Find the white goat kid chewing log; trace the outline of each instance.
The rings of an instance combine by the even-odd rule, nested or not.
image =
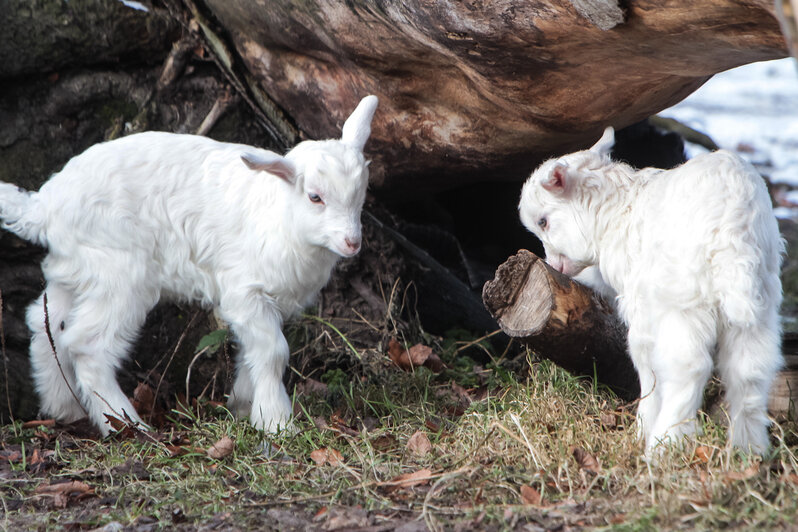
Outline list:
[[[303,141],[284,156],[254,147],[216,142],[205,137],[152,132],[138,134],[94,146],[72,159],[36,193],[24,191],[11,184],[0,183],[0,216],[6,229],[49,249],[42,266],[46,282],[47,310],[62,376],[45,330],[45,310],[42,296],[28,308],[27,321],[33,333],[30,351],[34,377],[44,413],[68,422],[84,416],[83,408],[105,435],[111,430],[104,414],[141,421],[115,380],[115,373],[135,340],[149,310],[164,298],[191,301],[214,307],[230,327],[240,347],[230,405],[238,415],[249,415],[253,426],[271,431],[288,423],[293,410],[282,381],[290,350],[280,328],[286,319],[310,304],[327,281],[338,258],[354,256],[361,248],[361,214],[369,176],[363,150],[377,104],[376,96],[367,96],[345,122],[341,140]],[[82,404],[75,402],[70,386]]]
[[[594,147],[543,163],[524,184],[519,207],[521,220],[543,243],[549,265],[568,275],[591,274],[605,292],[616,292],[618,311],[629,326],[628,346],[642,386],[637,421],[648,455],[661,442],[676,442],[697,430],[696,414],[715,361],[726,391],[732,444],[760,453],[768,450],[768,416],[766,408],[770,387],[781,365],[779,308],[782,296],[779,272],[783,247],[765,183],[752,167],[733,153],[721,151],[698,156],[672,171],[645,169],[638,171],[625,164],[612,162],[607,154],[615,140],[611,127]]]

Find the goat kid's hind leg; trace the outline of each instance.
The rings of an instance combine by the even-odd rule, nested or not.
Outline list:
[[[682,437],[694,434],[697,430],[697,411],[701,405],[704,389],[712,371],[712,362],[711,351],[715,344],[714,321],[711,316],[696,312],[674,312],[664,314],[658,322],[658,329],[652,357],[652,365],[661,403],[661,407],[649,438],[646,443],[647,453],[660,443],[670,442],[680,444]]]
[[[105,414],[124,420],[127,416],[131,421],[143,424],[128,398],[122,391],[116,379],[116,372],[125,358],[143,323],[148,310],[154,305],[154,301],[143,301],[134,294],[124,294],[118,287],[114,292],[109,291],[98,295],[88,294],[76,302],[71,318],[63,334],[63,342],[72,355],[75,374],[81,400],[88,410],[89,417],[105,436],[112,430]]]
[[[26,317],[27,324],[32,333],[30,348],[30,357],[34,382],[40,399],[42,413],[68,423],[84,417],[87,413],[77,399],[78,391],[71,354],[64,346],[61,340],[62,332],[62,325],[66,323],[73,301],[73,293],[57,284],[51,283],[46,286],[44,293],[28,307]],[[47,331],[46,320],[50,325],[50,335]],[[55,353],[50,340],[51,336],[55,347]],[[46,313],[45,317],[45,294],[46,296]]]
[[[629,330],[628,337],[629,351],[639,378],[641,392],[636,417],[638,439],[645,442],[653,431],[653,427],[660,409],[660,398],[651,362],[651,355],[652,347],[649,335],[633,324]]]
[[[769,448],[767,403],[772,384],[783,362],[777,313],[773,312],[763,323],[747,326],[732,325],[724,331],[719,339],[718,354],[718,367],[726,392],[726,398],[729,407],[730,429],[731,444],[762,455]]]
[[[245,357],[241,355],[237,357],[236,366],[236,375],[232,391],[229,396],[228,403],[229,410],[238,417],[245,417],[251,414],[254,392],[254,387],[248,366],[245,362]]]
[[[239,344],[240,352],[237,364],[238,372],[230,405],[239,410],[251,398],[250,421],[256,428],[271,432],[288,427],[292,414],[292,405],[282,381],[284,372],[288,364],[289,348],[281,329],[282,321],[279,312],[264,301],[253,303],[253,299],[261,299],[256,296],[247,298],[238,304],[224,301],[221,309],[223,318],[228,322]]]

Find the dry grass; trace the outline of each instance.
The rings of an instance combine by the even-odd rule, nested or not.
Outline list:
[[[773,453],[761,461],[726,447],[723,427],[703,416],[704,434],[681,450],[669,450],[655,467],[642,460],[634,429],[634,408],[549,364],[490,352],[491,357],[457,350],[468,342],[426,337],[449,367],[437,374],[423,367],[407,373],[390,363],[383,344],[364,345],[331,331],[328,324],[309,319],[293,335],[305,351],[327,351],[330,365],[309,369],[299,356],[298,363],[308,374],[296,377],[297,430],[267,440],[244,422],[234,420],[224,408],[201,401],[189,410],[174,410],[156,443],[138,437],[102,439],[81,436],[78,428],[23,428],[19,425],[1,427],[4,460],[0,464],[1,526],[10,530],[59,527],[89,529],[113,522],[130,529],[274,528],[303,530],[371,527],[379,530],[405,526],[409,529],[563,529],[582,527],[627,530],[697,529],[789,529],[798,518],[798,439],[793,421],[773,426]],[[81,482],[90,490],[59,497],[41,493],[42,486],[68,480]],[[234,452],[221,459],[208,458],[204,450],[226,435],[234,438]],[[308,375],[325,384],[308,386]]]

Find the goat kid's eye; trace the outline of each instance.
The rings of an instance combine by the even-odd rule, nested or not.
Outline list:
[[[543,217],[538,220],[537,224],[540,228],[545,230],[547,228],[548,222],[547,224],[547,219],[544,217]]]
[[[324,202],[320,195],[313,193],[309,193],[308,196],[309,200],[313,203],[318,204],[324,204]]]

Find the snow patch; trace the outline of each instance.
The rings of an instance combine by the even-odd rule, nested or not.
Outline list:
[[[143,4],[137,1],[129,0],[118,0],[127,7],[140,11],[149,12],[149,8]]]

